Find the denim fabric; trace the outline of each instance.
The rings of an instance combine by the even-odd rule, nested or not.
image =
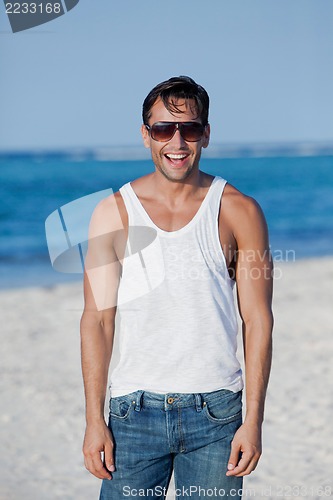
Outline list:
[[[227,477],[226,474],[231,442],[236,431],[242,422],[242,391],[236,393],[223,389],[218,391],[196,394],[180,393],[160,394],[143,391],[136,391],[130,394],[111,398],[110,405],[109,425],[114,439],[114,454],[116,471],[112,474],[113,480],[103,480],[100,496],[100,500],[122,500],[126,498],[164,499],[174,469],[175,491],[173,496],[177,499],[186,498],[196,499],[209,498],[232,498],[237,500],[241,499],[242,478]]]

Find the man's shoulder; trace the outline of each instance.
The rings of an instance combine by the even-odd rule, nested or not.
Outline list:
[[[116,216],[119,215],[123,221],[123,225],[126,226],[128,217],[125,203],[122,195],[120,189],[100,201],[95,208],[93,216],[97,219],[101,219],[103,220],[111,218],[110,222],[115,219]],[[132,189],[133,187],[136,193],[140,189],[144,190],[147,185],[149,186],[150,178],[151,174],[150,174],[134,179],[131,183]],[[126,186],[127,183],[122,187]]]
[[[234,186],[227,181],[224,191],[223,198],[223,202],[228,203],[231,208],[242,210],[243,209],[247,210],[253,207],[259,207],[258,202],[252,197],[244,193],[239,190]]]
[[[123,199],[121,195],[120,191],[118,191],[104,198],[97,204],[95,208],[94,213],[97,217],[101,216],[104,217],[119,211],[123,207],[125,207]]]
[[[221,211],[223,211],[225,217],[231,221],[235,221],[235,223],[249,223],[257,221],[263,218],[263,212],[258,202],[252,197],[243,193],[231,184],[227,183],[224,190],[223,196],[221,200]]]
[[[90,231],[94,234],[103,234],[122,229],[127,226],[127,211],[122,197],[119,191],[117,191],[101,200],[94,209],[90,223]]]

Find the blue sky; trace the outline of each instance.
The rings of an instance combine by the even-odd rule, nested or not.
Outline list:
[[[333,2],[329,0],[170,0],[164,3],[153,0],[103,0],[95,1],[81,0],[75,8],[60,18],[36,28],[15,34],[11,33],[3,3],[0,4],[0,150],[39,148],[90,147],[140,144],[141,105],[145,96],[156,83],[175,75],[184,74],[191,76],[206,88],[211,98],[212,143],[288,142],[293,141],[333,141]]]

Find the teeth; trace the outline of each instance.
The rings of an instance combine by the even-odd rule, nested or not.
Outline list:
[[[188,155],[184,154],[167,154],[166,156],[170,158],[171,159],[182,159],[186,157]]]

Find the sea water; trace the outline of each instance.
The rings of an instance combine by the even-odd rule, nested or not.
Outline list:
[[[0,287],[7,287],[33,285],[51,285],[57,282],[83,279],[79,274],[58,273],[51,267],[45,234],[45,221],[50,213],[78,198],[109,188],[115,192],[125,183],[154,170],[150,160],[114,161],[98,161],[91,158],[72,159],[55,155],[34,156],[30,155],[8,155],[0,158]],[[333,156],[328,156],[308,157],[240,158],[202,159],[200,164],[203,171],[226,179],[241,191],[257,200],[263,209],[268,223],[272,255],[277,260],[292,260],[333,254]]]

